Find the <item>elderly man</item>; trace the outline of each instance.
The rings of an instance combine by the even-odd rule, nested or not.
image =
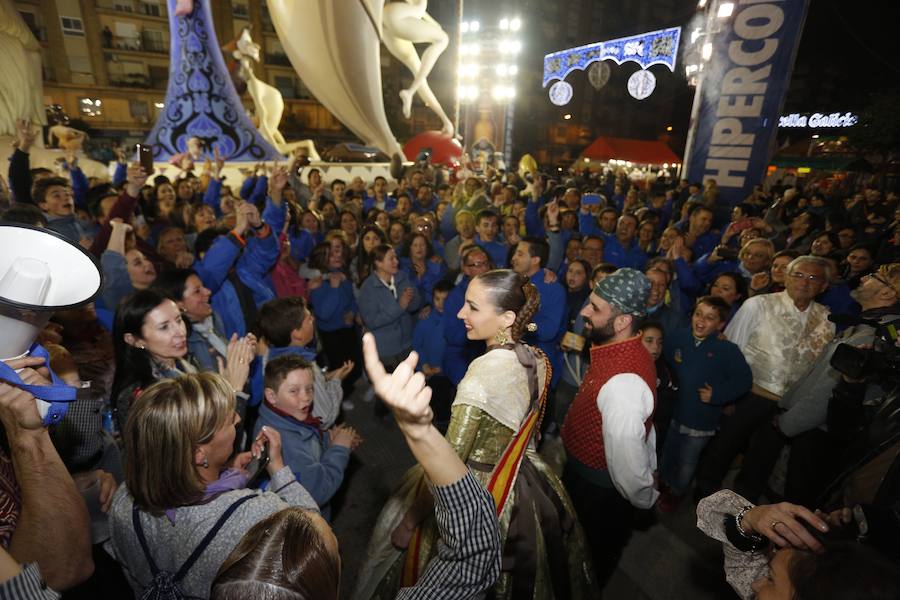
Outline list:
[[[789,263],[784,292],[754,296],[746,301],[738,311],[725,331],[726,337],[740,348],[753,373],[753,385],[750,393],[738,402],[734,414],[724,422],[699,469],[697,479],[697,497],[704,497],[718,490],[722,480],[736,455],[743,450],[753,434],[760,425],[771,420],[778,410],[778,403],[786,391],[796,382],[823,351],[834,336],[835,326],[827,319],[828,309],[813,299],[826,289],[833,275],[831,263],[823,259],[811,256],[802,256]]]
[[[641,272],[623,267],[596,284],[581,315],[585,318],[585,333],[592,343],[590,367],[566,416],[561,432],[568,459],[563,478],[590,543],[598,578],[602,584],[614,570],[630,532],[634,508],[650,509],[658,497],[655,482],[656,460],[655,437],[652,420],[655,404],[656,372],[652,358],[644,347],[638,334],[640,318],[645,314],[651,284]]]
[[[784,445],[789,443],[791,447],[784,497],[790,502],[812,506],[830,476],[840,445],[831,440],[825,426],[829,401],[842,375],[829,364],[836,349],[842,342],[854,346],[873,346],[876,330],[868,324],[851,325],[832,340],[801,377],[788,389],[779,402],[781,413],[774,421],[763,423],[755,434],[750,448],[745,454],[744,461],[734,489],[748,500],[755,502],[763,490],[769,475]],[[886,324],[900,321],[900,263],[882,266],[878,271],[863,278],[860,285],[850,293],[862,308],[861,318]],[[873,385],[867,389],[867,398],[877,398],[882,392],[881,386]]]
[[[639,270],[643,269],[648,259],[647,255],[639,246],[636,238],[638,218],[631,214],[624,214],[618,219],[615,235],[605,236],[606,242],[604,253],[604,260],[620,268],[627,267]]]

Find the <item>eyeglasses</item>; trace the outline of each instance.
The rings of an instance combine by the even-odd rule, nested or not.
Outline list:
[[[477,262],[470,262],[465,264],[466,267],[474,268],[486,266],[488,264],[487,261],[481,261]]]
[[[868,276],[888,287],[893,287],[890,283],[881,277],[878,273],[879,272],[874,272],[870,274]]]
[[[826,277],[816,275],[799,272],[794,271],[794,272],[789,273],[789,276],[795,279],[802,280],[806,280],[813,283],[824,281]]]

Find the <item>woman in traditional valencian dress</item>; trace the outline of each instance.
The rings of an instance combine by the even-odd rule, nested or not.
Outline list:
[[[459,455],[492,494],[498,509],[503,554],[502,570],[491,597],[499,599],[552,599],[559,600],[600,597],[583,534],[569,498],[558,477],[548,468],[534,447],[544,409],[552,370],[543,352],[519,342],[540,304],[539,292],[529,281],[510,270],[494,270],[474,278],[466,293],[466,301],[458,316],[464,321],[469,339],[487,341],[488,351],[472,363],[457,390],[447,437]],[[407,473],[379,517],[354,594],[355,599],[394,599],[398,588],[412,585],[436,550],[436,529],[429,495],[420,469],[414,468]]]

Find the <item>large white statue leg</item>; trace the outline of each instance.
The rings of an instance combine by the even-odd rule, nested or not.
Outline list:
[[[412,83],[406,90],[401,90],[400,95],[403,105],[403,114],[408,119],[411,114],[411,105],[413,96],[426,80],[437,60],[449,44],[449,38],[440,26],[426,14],[428,0],[407,0],[407,2],[396,2],[385,5],[383,17],[384,33],[383,39],[387,47],[389,38],[400,41],[407,41],[413,43],[429,43],[428,47],[422,54],[419,67],[412,71],[414,78]]]
[[[382,21],[383,1],[379,0],[307,0],[301,3],[294,0],[268,0],[269,11],[282,44],[294,68],[306,86],[323,105],[366,144],[379,148],[391,156],[402,160],[402,149],[390,129],[385,115],[380,72],[380,40],[379,31]]]
[[[391,54],[399,60],[413,73],[419,72],[421,65],[419,56],[412,42],[385,35],[383,39],[384,44]],[[455,132],[455,128],[428,84],[427,80],[424,80],[419,87],[417,92],[422,101],[434,111],[442,122],[442,133],[452,137]],[[401,91],[402,99],[406,91]]]

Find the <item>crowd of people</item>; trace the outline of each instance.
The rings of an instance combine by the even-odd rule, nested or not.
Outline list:
[[[102,291],[91,305],[56,313],[37,339],[50,355],[6,361],[28,384],[43,385],[52,371],[68,384],[86,389],[61,423],[45,429],[27,390],[0,382],[0,416],[5,432],[0,459],[0,598],[110,597],[337,598],[342,573],[331,505],[362,436],[344,420],[352,410],[387,424],[394,419],[417,461],[381,511],[353,592],[353,598],[596,598],[616,568],[639,511],[672,512],[696,502],[699,528],[724,545],[726,577],[742,598],[897,598],[897,429],[890,404],[899,379],[871,365],[891,364],[900,314],[900,208],[897,195],[870,185],[846,196],[817,185],[761,185],[726,218],[715,181],[633,180],[622,170],[544,174],[452,169],[417,161],[399,180],[327,180],[300,155],[285,163],[251,165],[243,181],[226,181],[218,152],[203,163],[184,162],[172,177],[147,172],[120,152],[110,182],[87,178],[72,156],[55,172],[28,164],[35,133],[23,122],[9,166],[9,189],[0,222],[48,229],[94,254],[103,272]],[[538,452],[547,439],[561,441],[567,461],[559,473]],[[849,345],[868,358],[855,374],[831,366]]]

